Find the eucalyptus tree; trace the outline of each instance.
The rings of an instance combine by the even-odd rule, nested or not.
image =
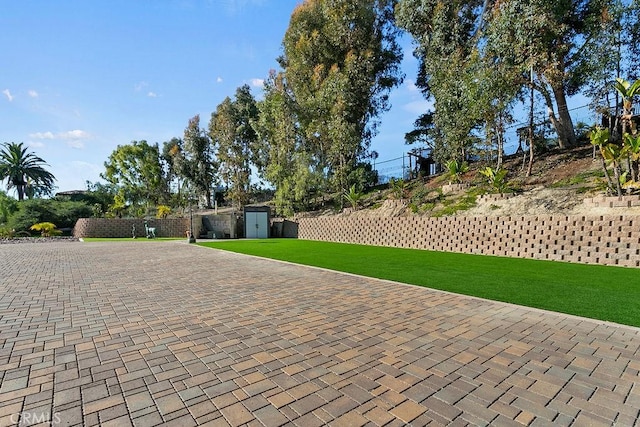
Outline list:
[[[254,127],[258,117],[258,110],[257,105],[248,85],[243,85],[236,90],[235,99],[231,100],[228,96],[217,108],[212,114],[209,126],[209,134],[219,165],[219,170],[222,180],[228,185],[228,194],[234,206],[239,209],[249,201],[251,178],[251,166],[258,162],[257,148],[258,137]]]
[[[200,128],[200,117],[197,115],[190,119],[187,126],[184,131],[183,144],[181,148],[177,145],[174,150],[179,157],[177,159],[181,173],[187,180],[192,190],[196,191],[206,207],[212,207],[212,194],[214,185],[216,182],[217,164],[215,160],[214,151],[211,141],[205,130]]]
[[[581,90],[589,79],[589,62],[597,37],[602,34],[607,7],[614,0],[451,0],[400,0],[396,12],[398,23],[412,35],[416,43],[415,54],[420,62],[417,84],[428,95],[434,98],[433,127],[437,132],[432,132],[452,154],[458,152],[469,144],[468,137],[479,124],[502,116],[504,112],[508,112],[514,96],[526,88],[533,88],[541,95],[547,108],[549,118],[557,134],[560,148],[576,144],[576,136],[566,99]],[[486,78],[494,80],[488,85],[493,89],[486,91]],[[412,136],[425,135],[423,131]]]
[[[306,0],[295,8],[283,41],[283,56],[279,59],[286,76],[286,80],[297,105],[297,118],[300,132],[307,144],[309,157],[329,180],[331,189],[340,194],[348,188],[348,175],[357,163],[358,158],[364,155],[377,128],[377,116],[389,108],[388,91],[402,80],[399,66],[401,52],[396,40],[398,31],[394,24],[393,8],[396,1],[390,0]]]
[[[594,35],[590,43],[590,49],[585,50],[588,55],[584,68],[589,77],[584,93],[592,99],[591,106],[598,114],[602,114],[609,117],[608,127],[613,137],[617,133],[621,102],[619,91],[612,90],[617,78],[628,77],[633,79],[640,77],[640,2],[633,0],[611,0],[606,3],[600,21],[601,31]]]
[[[172,205],[182,207],[186,206],[186,196],[184,189],[187,182],[186,162],[184,156],[184,144],[182,139],[173,137],[171,140],[163,142],[161,157],[164,171],[166,175],[170,190],[172,201]]]
[[[481,78],[490,75],[483,72],[484,63],[478,45],[478,28],[481,15],[482,0],[469,1],[419,0],[401,0],[396,9],[396,17],[399,25],[413,36],[415,43],[414,54],[420,63],[416,83],[426,97],[433,100],[434,110],[423,115],[416,123],[417,129],[407,135],[407,142],[425,140],[432,145],[436,159],[443,163],[451,159],[462,161],[469,149],[476,140],[473,134],[483,123],[484,109],[481,100],[486,99],[486,81]]]
[[[117,196],[121,203],[128,203],[131,207],[148,209],[153,205],[161,204],[168,196],[168,183],[162,169],[158,144],[150,144],[144,140],[139,141],[133,141],[129,144],[117,146],[104,164],[105,172],[100,174],[101,178],[118,189]]]
[[[487,13],[487,53],[515,71],[520,77],[520,84],[524,86],[532,86],[542,97],[547,108],[548,118],[557,133],[559,148],[569,147],[576,144],[576,134],[567,103],[567,99],[584,88],[590,77],[590,53],[599,47],[595,42],[605,29],[603,22],[613,0],[509,0],[492,2],[490,13]]]
[[[272,70],[264,86],[264,99],[258,103],[259,112],[258,121],[256,125],[261,148],[258,152],[259,158],[259,173],[275,187],[274,200],[277,213],[288,217],[308,205],[315,192],[321,186],[321,173],[315,167],[318,163],[314,160],[313,155],[298,127],[297,112],[297,105],[289,88],[284,73]]]
[[[18,195],[18,201],[24,200],[24,196],[30,191],[29,186],[33,189],[38,189],[40,194],[50,194],[54,188],[55,176],[43,167],[47,165],[44,160],[32,152],[28,152],[28,148],[22,143],[3,143],[0,152],[0,181],[7,179],[6,190],[15,189]]]

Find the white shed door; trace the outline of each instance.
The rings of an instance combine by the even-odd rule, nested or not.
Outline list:
[[[267,212],[247,212],[246,215],[245,234],[246,238],[256,238],[260,239],[264,238],[268,238],[268,216]]]

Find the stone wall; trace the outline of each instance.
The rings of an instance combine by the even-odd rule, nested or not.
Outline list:
[[[541,215],[516,217],[445,217],[441,218],[425,217],[370,218],[364,217],[332,217],[298,218],[298,237],[303,239],[455,252],[597,264],[640,267],[640,216],[631,215],[575,216]]]
[[[76,223],[73,232],[74,237],[81,238],[87,237],[104,238],[113,238],[132,237],[132,229],[135,224],[135,236],[144,238],[146,235],[143,219],[131,218],[116,219],[98,218],[80,218]],[[149,227],[156,227],[156,237],[186,237],[186,232],[189,228],[190,218],[168,218],[166,219],[152,219],[148,220]],[[194,235],[198,236],[202,220],[194,216]]]

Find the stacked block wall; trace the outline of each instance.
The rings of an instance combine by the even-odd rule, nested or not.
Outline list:
[[[76,223],[73,232],[74,237],[81,238],[89,237],[102,238],[115,238],[132,237],[132,228],[135,224],[136,236],[144,238],[146,235],[143,219],[128,218],[124,219],[90,218],[80,218]],[[149,227],[156,227],[156,237],[186,237],[185,231],[189,229],[190,218],[168,218],[166,219],[156,219],[148,220]],[[194,234],[197,236],[200,230],[201,218],[193,216]]]
[[[640,267],[640,216],[628,215],[580,216],[541,215],[516,217],[446,217],[442,218],[422,217],[372,218],[354,217],[322,217],[298,219],[298,237],[304,239],[396,247],[525,258],[542,259],[582,263]]]
[[[614,208],[623,208],[640,207],[640,195],[627,195],[629,196],[611,197],[600,197],[588,198],[584,200],[584,204],[591,207]]]

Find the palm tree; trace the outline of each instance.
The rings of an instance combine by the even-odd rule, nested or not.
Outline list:
[[[31,152],[27,152],[27,147],[23,147],[23,143],[17,144],[12,142],[2,144],[2,150],[0,150],[0,181],[7,179],[7,190],[15,188],[18,194],[18,200],[22,202],[28,185],[36,186],[48,193],[52,190],[55,179],[54,175],[47,171],[42,166],[48,164],[42,159]]]

